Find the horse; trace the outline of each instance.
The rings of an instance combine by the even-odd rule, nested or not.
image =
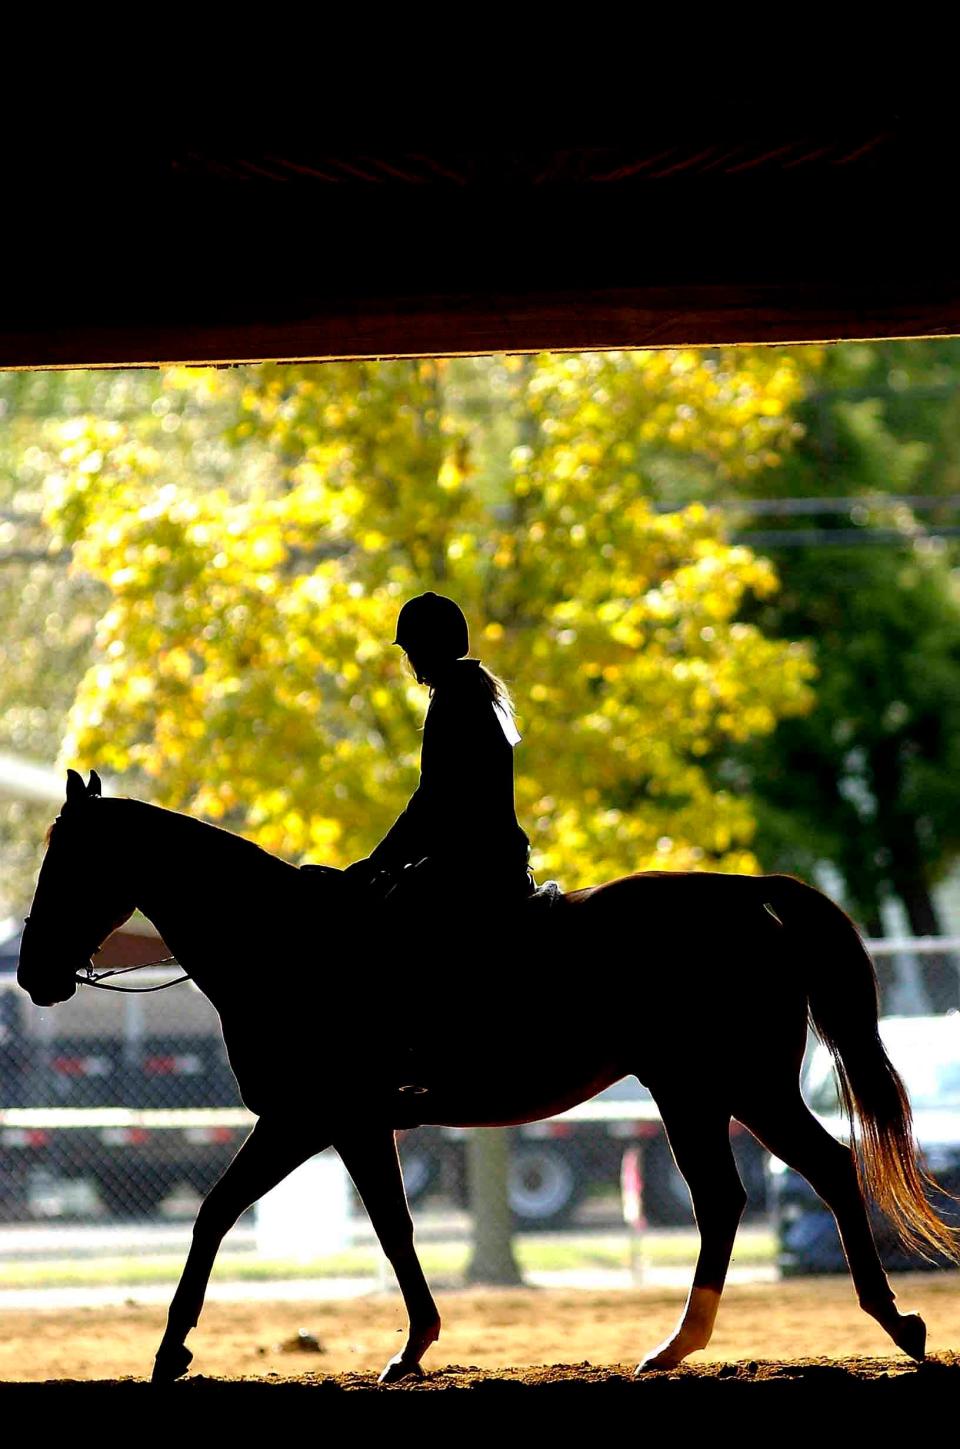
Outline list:
[[[417,1122],[464,1127],[520,1124],[560,1113],[632,1073],[649,1087],[691,1196],[701,1241],[691,1287],[675,1330],[642,1358],[636,1372],[673,1369],[710,1341],[745,1197],[729,1143],[732,1117],[807,1179],[834,1213],[860,1305],[908,1356],[923,1361],[927,1329],[918,1314],[900,1313],[874,1243],[864,1196],[872,1196],[911,1245],[959,1259],[957,1234],[930,1207],[916,1159],[908,1096],[879,1039],[877,989],[872,963],[849,917],[820,891],[790,876],[648,871],[568,893],[548,909],[525,903],[504,920],[466,893],[416,947],[380,931],[337,872],[299,869],[225,829],[135,799],[102,797],[99,777],[68,771],[65,803],[51,828],[22,942],[17,978],[38,1007],[69,1000],[105,938],[139,908],[219,1013],[229,1061],[256,1125],[199,1210],[152,1374],[157,1383],[181,1377],[193,1358],[185,1339],[198,1321],[218,1245],[240,1214],[305,1160],[330,1145],[341,1155],[396,1276],[409,1319],[406,1342],[380,1375],[387,1384],[422,1374],[421,1359],[440,1334],[439,1313],[418,1260],[396,1149],[395,1130]],[[851,1148],[829,1135],[806,1107],[798,1085],[808,1019],[832,1053],[853,1136]]]

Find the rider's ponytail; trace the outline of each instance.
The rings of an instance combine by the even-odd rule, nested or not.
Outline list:
[[[487,668],[478,660],[469,660],[470,664],[475,666],[489,693],[490,699],[495,709],[501,716],[502,720],[515,728],[515,714],[513,701],[508,687],[504,681]],[[417,673],[414,669],[418,682],[429,685],[432,696],[436,684],[432,676],[424,672]]]
[[[505,711],[512,719],[514,715],[514,708],[513,701],[508,688],[504,681],[494,674],[483,665],[479,663],[479,672],[487,687],[494,705]]]

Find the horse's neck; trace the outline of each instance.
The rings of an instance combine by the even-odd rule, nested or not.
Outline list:
[[[124,853],[126,870],[133,873],[132,889],[136,907],[146,916],[172,947],[174,937],[181,934],[195,890],[189,889],[189,882],[196,879],[200,864],[195,844],[187,831],[176,830],[177,817],[174,813],[136,801],[118,801],[124,808],[123,829],[119,836],[120,848]]]
[[[134,891],[137,906],[158,930],[163,940],[205,991],[213,959],[236,954],[250,938],[250,920],[256,899],[268,888],[274,872],[279,877],[293,869],[228,832],[196,821],[190,817],[135,801],[128,801],[125,846],[136,858]]]

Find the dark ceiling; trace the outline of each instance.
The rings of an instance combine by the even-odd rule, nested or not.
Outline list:
[[[960,332],[960,289],[951,218],[956,126],[926,117],[881,115],[809,126],[706,121],[619,135],[615,142],[463,145],[388,136],[272,146],[205,142],[78,148],[75,155],[22,155],[8,168],[0,308],[0,367],[43,367],[341,357],[935,335]]]

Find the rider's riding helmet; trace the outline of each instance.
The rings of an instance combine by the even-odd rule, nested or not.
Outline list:
[[[408,653],[421,654],[437,659],[447,658],[456,659],[465,656],[469,650],[469,639],[467,621],[460,607],[451,599],[432,592],[427,592],[404,603],[398,618],[394,643],[399,645]]]

